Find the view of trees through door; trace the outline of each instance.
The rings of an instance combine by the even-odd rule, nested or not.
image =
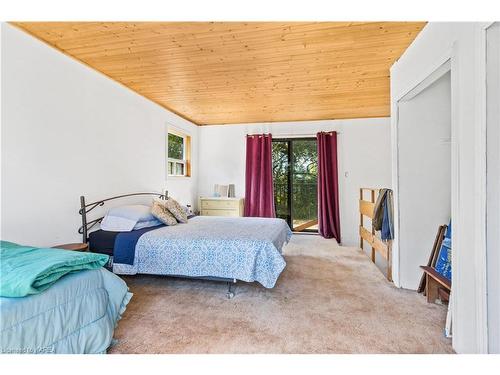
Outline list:
[[[274,192],[276,211],[276,216],[285,220],[294,231],[310,231],[317,232],[317,166],[318,162],[316,138],[294,138],[292,139],[273,139],[273,168]]]

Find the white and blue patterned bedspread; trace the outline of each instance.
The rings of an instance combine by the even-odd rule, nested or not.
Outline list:
[[[281,219],[259,218],[234,218],[200,216],[190,219],[188,223],[164,227],[146,233],[140,237],[135,249],[134,265],[120,264],[113,264],[113,272],[120,274],[137,274],[174,275],[179,276],[232,278],[248,282],[257,281],[267,288],[273,288],[286,263],[281,254],[282,247],[290,238],[292,234],[286,222]]]

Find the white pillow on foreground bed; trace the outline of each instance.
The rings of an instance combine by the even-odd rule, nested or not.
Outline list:
[[[148,227],[160,225],[161,223],[151,214],[151,207],[144,205],[127,205],[110,209],[101,222],[101,229],[106,231],[121,232],[125,232]]]

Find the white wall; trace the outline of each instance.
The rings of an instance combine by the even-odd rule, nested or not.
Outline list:
[[[487,352],[486,305],[485,221],[485,150],[484,121],[485,113],[484,84],[485,52],[484,25],[479,23],[429,23],[391,69],[391,102],[393,138],[393,183],[396,197],[398,196],[397,141],[398,120],[397,113],[397,101],[444,62],[451,57],[452,135],[452,193],[453,247],[452,255],[453,273],[452,279],[453,289],[453,347],[458,352]],[[398,276],[395,269],[395,282]]]
[[[326,131],[335,130],[340,132],[338,139],[340,212],[342,240],[344,245],[359,246],[359,237],[358,233],[359,219],[358,201],[360,187],[391,187],[390,125],[390,121],[387,117],[377,119],[368,119],[272,123],[204,126],[199,129],[200,143],[200,158],[199,191],[200,195],[212,195],[214,184],[222,184],[235,183],[237,196],[244,196],[245,176],[245,135],[257,133],[272,133],[275,138],[284,135],[290,136],[294,134],[315,136],[318,131]]]
[[[426,264],[439,226],[448,223],[451,213],[451,85],[449,72],[411,99],[400,103],[398,128],[399,146],[399,247],[400,287],[417,290],[422,273],[419,266]]]
[[[47,246],[80,240],[77,229],[81,223],[78,213],[80,195],[85,195],[90,201],[113,195],[137,191],[160,191],[167,187],[171,195],[185,202],[196,202],[197,172],[198,127],[179,117],[10,25],[3,22],[1,36],[2,59],[1,84],[2,97],[1,138],[1,223],[1,239],[28,244]],[[193,151],[193,177],[166,182],[165,163],[165,137],[167,123],[191,134]]]

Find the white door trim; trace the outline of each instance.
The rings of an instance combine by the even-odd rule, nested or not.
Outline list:
[[[476,153],[475,164],[475,188],[476,194],[479,204],[476,204],[475,221],[475,253],[476,296],[477,340],[477,353],[488,353],[488,316],[487,293],[487,250],[486,243],[487,187],[486,183],[487,171],[487,141],[486,137],[487,129],[486,117],[487,113],[486,86],[486,34],[487,30],[493,23],[489,22],[487,23],[481,23],[476,30],[475,41],[479,48],[476,57],[476,91],[475,96],[478,101],[478,109],[476,112],[475,125],[475,147]]]
[[[491,144],[486,140],[486,185],[487,185],[485,206],[486,221],[485,225],[486,245],[486,286],[487,294],[486,298],[487,310],[487,333],[488,345],[487,349],[489,353],[499,353],[498,337],[493,335],[498,335],[498,309],[498,302],[493,302],[493,298],[498,295],[498,286],[491,285],[496,280],[491,278],[490,272],[494,271],[495,275],[498,271],[494,268],[496,263],[490,263],[498,261],[499,242],[500,238],[499,231],[491,228],[496,228],[500,219],[497,206],[492,207],[492,205],[498,205],[498,201],[492,198],[490,194],[499,194],[500,187],[498,177],[498,172],[494,166],[489,165],[490,159],[492,152],[498,153],[498,145],[500,143],[498,123],[494,123],[490,123],[488,103],[497,98],[488,98],[488,56],[487,52],[488,38],[487,34],[491,26],[495,25],[500,26],[500,22],[492,22],[485,26],[486,39],[485,44],[485,92],[486,90],[485,105],[485,137],[490,139]],[[498,79],[498,75],[492,77]]]

